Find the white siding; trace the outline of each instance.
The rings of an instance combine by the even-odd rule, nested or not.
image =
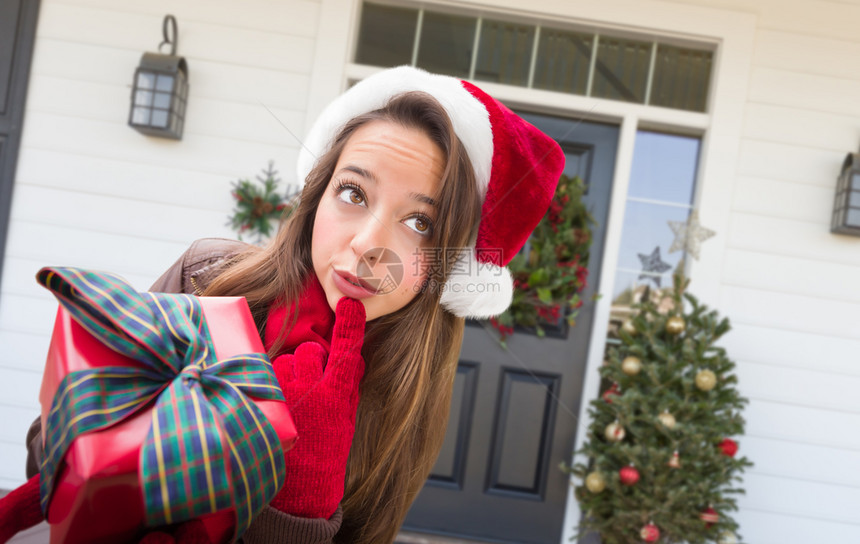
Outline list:
[[[719,310],[732,320],[733,329],[724,343],[737,364],[741,387],[751,402],[746,412],[748,435],[740,440],[741,452],[756,463],[745,479],[746,496],[740,499],[741,511],[737,516],[747,543],[770,544],[789,542],[860,542],[860,480],[853,473],[860,464],[860,396],[860,239],[828,233],[836,179],[846,152],[856,152],[860,143],[860,38],[860,3],[847,1],[722,1],[688,0],[682,2],[758,14],[757,28],[736,177],[725,185],[733,194],[722,270]]]
[[[45,265],[71,265],[115,271],[143,290],[197,237],[233,235],[225,224],[231,207],[230,181],[254,176],[272,159],[286,184],[294,182],[294,165],[308,107],[321,3],[307,0],[189,1],[42,0],[0,294],[0,464],[0,488],[12,488],[23,481],[23,437],[28,424],[38,413],[38,388],[57,303],[33,281],[36,270]],[[142,52],[155,51],[161,39],[162,18],[167,12],[176,15],[179,29],[179,54],[187,58],[190,76],[190,98],[183,141],[177,142],[144,137],[127,126],[130,85]]]

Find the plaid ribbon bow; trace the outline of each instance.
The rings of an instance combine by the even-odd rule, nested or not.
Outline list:
[[[254,516],[276,495],[285,476],[284,456],[276,431],[246,393],[262,399],[284,400],[266,354],[248,353],[217,361],[208,328],[198,299],[187,295],[139,293],[118,276],[72,268],[44,268],[36,275],[39,283],[52,291],[74,320],[110,348],[141,363],[139,367],[102,367],[73,372],[63,378],[53,401],[46,430],[45,459],[41,467],[41,506],[45,514],[57,469],[69,446],[77,436],[116,424],[156,399],[150,429],[141,450],[140,479],[145,501],[146,523],[149,527],[180,522],[235,506],[237,518],[236,539],[249,527]],[[225,433],[219,432],[217,420]]]

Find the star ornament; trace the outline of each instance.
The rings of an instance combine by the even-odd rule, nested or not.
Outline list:
[[[642,270],[638,280],[649,279],[654,281],[658,288],[661,287],[661,278],[659,275],[671,268],[671,265],[661,260],[659,245],[657,246],[650,255],[644,254],[637,254],[642,264]]]
[[[699,222],[698,212],[693,209],[687,222],[668,221],[669,226],[675,235],[675,238],[668,252],[669,253],[681,250],[685,250],[696,259],[699,259],[701,244],[704,241],[714,236],[715,232],[702,226]]]

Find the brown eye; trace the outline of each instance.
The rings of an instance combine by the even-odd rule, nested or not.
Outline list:
[[[350,184],[344,184],[336,188],[336,195],[339,200],[345,203],[362,206],[366,205],[366,202],[364,194],[359,188]]]
[[[408,218],[405,222],[410,228],[419,234],[424,235],[429,235],[432,231],[433,226],[431,221],[427,218],[422,216],[415,216]]]

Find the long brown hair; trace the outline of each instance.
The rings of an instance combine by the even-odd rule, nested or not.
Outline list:
[[[354,437],[348,463],[343,502],[344,520],[335,542],[366,543],[392,542],[412,502],[432,468],[444,438],[464,322],[443,309],[439,303],[441,291],[453,264],[446,259],[429,269],[428,287],[400,310],[367,323],[363,354],[366,364]],[[307,177],[299,204],[266,248],[251,248],[240,256],[206,288],[205,295],[241,295],[247,298],[259,330],[263,332],[269,306],[280,296],[295,305],[307,274],[312,273],[311,238],[316,210],[331,178],[340,155],[350,136],[361,126],[374,120],[385,120],[424,131],[443,152],[447,161],[437,199],[439,210],[430,243],[444,257],[446,248],[465,248],[476,232],[480,209],[480,198],[469,158],[444,109],[434,98],[423,92],[407,92],[392,98],[383,108],[352,119],[335,138],[329,151],[321,157]],[[281,341],[270,349],[270,356],[275,356],[283,345]]]

